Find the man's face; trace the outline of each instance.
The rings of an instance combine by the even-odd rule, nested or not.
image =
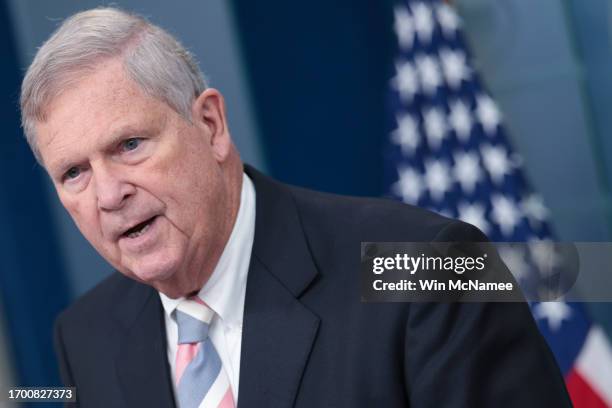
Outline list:
[[[228,158],[231,143],[225,122],[222,97],[215,90],[207,90],[193,103],[193,126],[164,103],[146,95],[125,75],[120,60],[111,60],[101,64],[100,68],[51,101],[45,121],[37,124],[37,143],[45,166],[52,179],[61,201],[83,234],[102,256],[123,274],[150,285],[172,297],[177,297],[198,289],[207,278],[223,249],[233,223],[233,218],[229,177],[225,174],[223,164]]]

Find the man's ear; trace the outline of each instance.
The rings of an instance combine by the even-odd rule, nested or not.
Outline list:
[[[204,131],[215,157],[218,162],[223,162],[229,154],[232,145],[231,138],[227,125],[224,99],[221,93],[217,90],[212,88],[208,88],[199,95],[192,104],[192,116],[193,124]]]

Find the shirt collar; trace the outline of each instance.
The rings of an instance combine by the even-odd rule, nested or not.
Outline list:
[[[254,237],[255,223],[255,190],[252,182],[247,175],[243,173],[243,178],[239,208],[235,223],[229,239],[219,260],[210,278],[199,292],[198,296],[211,307],[224,323],[231,327],[242,328],[242,323],[248,270]],[[171,317],[173,312],[184,298],[172,299],[158,291],[165,313]]]

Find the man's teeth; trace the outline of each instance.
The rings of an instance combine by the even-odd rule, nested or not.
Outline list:
[[[129,239],[130,238],[135,238],[141,235],[148,230],[151,224],[151,222],[149,222],[142,228],[136,231],[132,232],[127,235]]]

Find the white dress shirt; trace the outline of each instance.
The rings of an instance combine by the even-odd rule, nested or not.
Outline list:
[[[248,269],[254,237],[255,223],[255,190],[252,182],[245,173],[243,178],[240,203],[236,221],[227,244],[211,276],[197,295],[216,313],[209,330],[209,336],[219,355],[224,369],[228,375],[234,397],[234,401],[238,402],[238,393],[243,316]],[[170,365],[173,385],[176,392],[175,375],[175,365],[178,337],[178,329],[174,312],[177,306],[184,298],[172,299],[160,292],[160,296],[165,313],[165,321],[167,340],[167,354]]]

